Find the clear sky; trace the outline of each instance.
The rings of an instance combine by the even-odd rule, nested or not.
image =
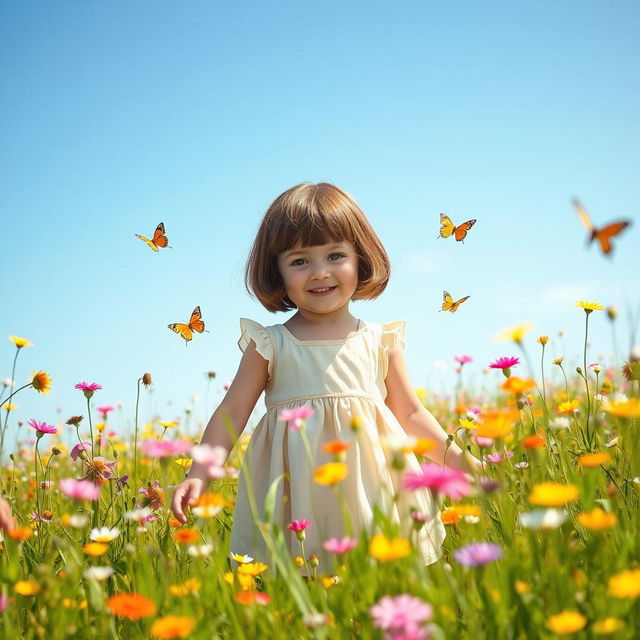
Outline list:
[[[476,360],[463,371],[470,384],[482,381],[482,370],[493,357],[515,354],[513,346],[492,339],[497,330],[526,321],[536,323],[525,344],[537,361],[537,335],[550,335],[549,356],[563,355],[577,365],[584,337],[584,312],[573,307],[578,298],[618,306],[618,351],[626,353],[640,314],[638,188],[640,136],[640,9],[637,2],[282,2],[22,2],[0,4],[0,213],[2,220],[0,345],[1,377],[9,376],[15,348],[7,335],[25,336],[37,346],[21,351],[16,378],[19,385],[37,368],[51,372],[55,386],[46,398],[28,390],[18,395],[10,424],[33,417],[54,424],[87,409],[74,383],[84,380],[103,384],[95,404],[124,403],[116,427],[132,423],[137,379],[147,370],[154,375],[154,394],[142,397],[142,415],[171,420],[193,406],[195,424],[212,409],[238,365],[238,317],[246,316],[268,325],[285,321],[286,314],[270,315],[243,290],[243,264],[261,216],[279,192],[301,181],[332,181],[351,193],[364,209],[388,250],[395,269],[388,290],[376,301],[355,304],[355,315],[371,321],[408,320],[407,357],[413,384],[440,391],[453,388],[453,354],[466,352]],[[586,234],[570,204],[578,196],[598,226],[623,217],[635,222],[617,241],[613,260],[604,259],[596,245],[586,248]],[[613,358],[609,320],[601,313],[590,316],[590,360]],[[186,319],[198,304],[209,331],[187,345],[165,325]],[[440,211],[459,223],[474,217],[478,221],[464,244],[438,238]],[[150,236],[162,220],[173,248],[154,253],[133,234]],[[439,313],[444,288],[456,298],[471,295],[456,314]],[[211,369],[219,375],[209,386],[205,373]],[[446,373],[434,367],[436,360],[449,363]]]

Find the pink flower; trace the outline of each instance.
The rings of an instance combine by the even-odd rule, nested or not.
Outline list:
[[[349,537],[343,537],[342,539],[332,538],[323,543],[323,547],[327,550],[333,553],[338,554],[343,554],[349,551],[354,548],[357,544],[357,540]]]
[[[311,525],[311,522],[308,520],[303,519],[297,520],[291,522],[288,526],[289,529],[297,533],[303,531]]]
[[[509,451],[505,451],[504,457],[499,451],[494,453],[485,455],[484,458],[485,461],[496,464],[500,463],[504,459],[509,458],[513,456],[513,452]]]
[[[70,455],[73,460],[76,460],[82,451],[91,450],[91,445],[87,442],[83,442],[74,446],[71,451]]]
[[[81,390],[87,399],[90,399],[93,395],[95,391],[102,389],[101,385],[95,383],[79,382],[73,388]]]
[[[473,359],[471,356],[460,354],[456,354],[453,359],[457,362],[462,365],[469,363],[473,361]]]
[[[290,423],[291,428],[297,431],[302,427],[304,420],[313,415],[314,415],[315,411],[313,408],[307,405],[302,406],[290,409],[282,409],[278,415],[278,419]]]
[[[494,445],[494,439],[486,437],[473,435],[472,439],[475,444],[480,447],[489,447]]]
[[[10,602],[8,596],[2,593],[0,593],[0,612],[3,612],[6,608]]]
[[[58,430],[55,426],[47,424],[48,423],[38,421],[34,419],[27,420],[28,425],[35,429],[38,435],[38,438],[45,434],[56,434]]]
[[[511,356],[506,357],[501,357],[489,364],[489,368],[498,369],[509,369],[514,366],[520,363],[519,358]]]
[[[434,612],[431,605],[419,599],[408,594],[401,594],[395,597],[385,596],[369,610],[376,627],[383,629],[388,632],[387,637],[394,640],[419,640],[426,639],[429,635],[428,631],[419,625],[429,620]]]
[[[191,442],[183,440],[167,440],[145,439],[139,445],[140,450],[146,455],[153,458],[162,458],[176,455],[180,455],[189,451],[193,446]]]
[[[100,487],[92,482],[84,480],[76,480],[72,478],[61,479],[59,483],[59,488],[64,494],[73,499],[84,500],[98,500],[100,496]]]
[[[108,413],[112,412],[114,411],[114,407],[110,406],[103,406],[101,407],[97,407],[97,411],[101,413],[102,415],[102,419],[106,421]]]
[[[209,478],[221,478],[225,476],[224,464],[226,460],[228,453],[226,449],[220,446],[211,447],[209,444],[192,446],[191,454],[194,461],[202,465],[207,467],[207,474]]]
[[[467,495],[471,492],[471,486],[465,477],[465,474],[461,471],[433,463],[426,463],[421,465],[421,472],[406,472],[403,479],[403,483],[405,488],[412,490],[423,488],[435,489],[440,496],[448,496],[455,500]]]

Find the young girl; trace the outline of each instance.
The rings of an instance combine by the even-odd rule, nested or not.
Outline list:
[[[411,531],[411,507],[428,517],[418,536],[418,547],[426,565],[438,560],[445,533],[434,498],[427,490],[411,492],[401,487],[401,473],[392,466],[392,454],[383,446],[385,439],[396,441],[409,435],[433,440],[438,444],[429,457],[440,463],[457,468],[467,466],[462,450],[454,443],[447,449],[447,435],[417,397],[408,378],[403,353],[404,321],[380,325],[359,319],[350,314],[350,300],[375,299],[385,290],[391,270],[387,254],[362,211],[350,196],[330,183],[302,184],[287,190],[272,203],[262,221],[246,266],[246,286],[270,312],[297,310],[285,323],[267,327],[242,318],[239,345],[244,354],[235,378],[203,434],[202,443],[222,446],[229,452],[233,443],[224,424],[227,419],[239,436],[264,389],[267,412],[252,434],[240,476],[230,550],[269,563],[263,539],[253,520],[245,474],[249,475],[261,519],[266,491],[283,472],[286,476],[278,485],[274,517],[284,532],[292,556],[300,555],[299,541],[287,525],[296,520],[310,520],[304,543],[307,558],[316,554],[323,569],[333,567],[322,543],[332,537],[341,538],[349,533],[342,513],[346,502],[353,535],[373,525],[375,507],[399,523],[405,536]],[[313,482],[316,467],[332,461],[332,454],[323,451],[323,445],[336,439],[350,443],[346,453],[347,477],[337,485],[343,504],[332,488]],[[186,523],[185,509],[199,497],[207,481],[206,469],[194,462],[185,480],[175,490],[171,507],[176,519]],[[282,410],[307,407],[304,436],[283,420]],[[418,460],[411,454],[405,458],[405,470],[419,471]]]

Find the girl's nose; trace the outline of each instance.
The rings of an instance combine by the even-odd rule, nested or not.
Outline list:
[[[311,274],[312,278],[317,279],[323,279],[329,276],[329,271],[325,262],[313,263]]]

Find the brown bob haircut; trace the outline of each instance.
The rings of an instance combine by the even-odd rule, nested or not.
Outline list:
[[[305,247],[348,240],[355,246],[359,261],[358,285],[352,299],[375,299],[385,290],[390,274],[390,264],[386,251],[366,217],[352,197],[334,185],[327,183],[302,183],[289,189],[276,198],[267,211],[260,225],[246,265],[245,282],[247,289],[271,312],[290,310],[297,307],[288,299],[277,265],[277,255],[298,245]]]

